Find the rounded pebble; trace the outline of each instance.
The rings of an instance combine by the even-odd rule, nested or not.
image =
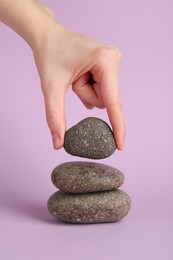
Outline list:
[[[73,223],[91,223],[112,222],[117,221],[121,219],[127,215],[130,209],[131,205],[131,201],[129,196],[124,192],[118,189],[111,191],[81,194],[70,194],[59,191],[55,192],[48,200],[48,209],[51,215],[63,221]]]
[[[80,193],[100,191],[112,190],[121,186],[124,182],[124,174],[119,170],[107,165],[99,163],[85,162],[67,162],[57,166],[53,171],[51,177],[53,183],[56,187],[62,191],[70,193]]]
[[[66,152],[72,155],[82,157],[94,159],[102,159],[110,156],[115,152],[116,148],[116,146],[112,130],[111,129],[107,123],[102,120],[98,118],[92,117],[88,117],[66,131],[65,136],[64,144],[64,148]]]

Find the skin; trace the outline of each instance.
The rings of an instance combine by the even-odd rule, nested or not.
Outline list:
[[[118,69],[121,59],[121,53],[119,49],[114,47],[97,41],[81,34],[73,32],[59,24],[55,20],[52,12],[50,9],[34,0],[0,0],[0,21],[10,27],[26,41],[32,49],[35,62],[40,77],[41,87],[44,97],[45,102],[46,118],[52,137],[54,149],[58,149],[62,147],[64,142],[64,136],[66,129],[65,102],[65,98],[67,90],[71,85],[74,92],[88,109],[96,108],[106,108],[113,131],[118,150],[123,150],[126,129],[122,106],[120,98],[118,76]]]

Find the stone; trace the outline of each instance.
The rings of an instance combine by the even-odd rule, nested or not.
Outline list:
[[[124,182],[124,174],[117,169],[107,165],[99,163],[87,162],[67,162],[57,166],[53,171],[51,177],[53,183],[56,187],[62,191],[69,193],[82,193],[100,191],[112,190],[121,186]]]
[[[110,191],[99,192],[93,193],[73,194],[65,193],[61,191],[56,192],[49,198],[48,203],[48,209],[51,215],[63,221],[73,223],[93,223],[112,222],[117,221],[121,219],[127,215],[130,209],[131,205],[131,201],[129,196],[124,192],[118,189],[114,189],[116,190]]]
[[[66,131],[65,135],[64,148],[66,152],[72,155],[82,157],[94,159],[102,159],[110,156],[115,152],[116,148],[116,146],[112,130],[111,129],[107,123],[102,120],[98,118],[92,117],[88,117]]]

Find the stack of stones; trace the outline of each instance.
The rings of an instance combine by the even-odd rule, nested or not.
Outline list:
[[[110,166],[100,163],[76,161],[74,162],[68,162],[61,164],[54,169],[51,176],[53,184],[60,190],[56,192],[48,199],[48,209],[51,215],[65,222],[78,223],[89,223],[112,222],[120,220],[127,215],[130,209],[131,203],[130,197],[123,191],[118,189],[124,182],[124,174],[120,171]],[[65,139],[64,148],[69,154],[90,159],[102,159],[108,157],[114,153],[116,146],[112,131],[106,122],[100,119],[92,117],[90,117],[83,120],[68,130],[65,135]]]

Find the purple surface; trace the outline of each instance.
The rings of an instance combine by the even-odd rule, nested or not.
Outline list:
[[[47,199],[56,190],[50,180],[50,175],[53,168],[60,163],[77,159],[65,153],[63,149],[59,151],[53,151],[50,136],[45,120],[43,99],[39,84],[39,80],[32,57],[32,52],[22,39],[1,23],[0,28],[0,116],[1,120],[0,131],[0,259],[6,260],[17,259],[34,260],[38,259],[87,260],[111,260],[115,259],[126,260],[142,260],[146,259],[173,260],[173,168],[172,164],[173,156],[173,133],[172,110],[173,88],[172,66],[173,56],[173,32],[172,28],[173,20],[172,16],[173,4],[172,0],[118,1],[109,0],[105,1],[96,0],[88,1],[66,1],[47,0],[43,1],[54,9],[57,19],[61,23],[74,30],[117,46],[122,50],[123,56],[120,72],[121,93],[127,125],[127,135],[125,148],[123,152],[117,152],[109,158],[101,161],[123,170],[126,176],[126,181],[122,188],[131,196],[133,205],[130,214],[120,222],[112,224],[72,225],[60,223],[50,216],[46,208]],[[70,90],[67,96],[67,118],[69,127],[85,117],[90,116],[96,116],[108,121],[105,111],[95,109],[91,111],[86,110]]]

